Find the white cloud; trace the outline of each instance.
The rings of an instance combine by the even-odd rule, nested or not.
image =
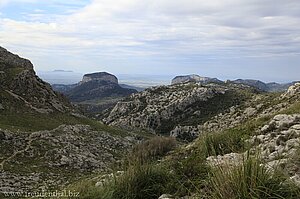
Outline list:
[[[293,55],[299,51],[300,47],[299,41],[300,23],[300,2],[292,0],[254,0],[250,1],[234,0],[179,0],[175,1],[169,0],[152,1],[148,0],[93,0],[90,4],[80,9],[73,10],[67,15],[50,15],[48,19],[43,21],[42,18],[47,18],[47,12],[38,11],[26,14],[32,21],[18,21],[6,18],[0,20],[0,43],[9,46],[19,46],[26,53],[28,49],[42,49],[46,52],[72,53],[101,55],[113,58],[118,57],[142,57],[163,56],[171,58],[181,56],[192,55],[227,58],[240,56],[251,57],[259,57],[276,55]],[[52,4],[58,6],[59,0],[51,0]],[[28,2],[33,0],[9,0],[16,1]],[[0,6],[7,2],[0,0]],[[74,5],[77,1],[70,1]],[[78,6],[84,3],[79,1]]]

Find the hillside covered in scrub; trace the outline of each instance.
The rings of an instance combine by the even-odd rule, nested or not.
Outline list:
[[[197,133],[197,138],[184,145],[179,138],[176,142],[175,136],[154,138],[138,145],[126,156],[121,167],[116,168],[114,173],[89,177],[69,186],[80,191],[84,198],[150,198],[160,199],[175,198],[221,198],[250,198],[290,198],[297,199],[300,195],[300,162],[299,158],[300,152],[300,102],[300,84],[294,84],[286,92],[272,94],[252,92],[242,103],[229,107],[227,111],[221,112],[212,116],[204,123],[200,119],[198,126],[194,119],[192,125],[177,125],[178,132]],[[183,84],[182,87],[195,86],[194,84]],[[166,91],[161,91],[161,100]],[[130,104],[130,101],[123,101],[124,104]],[[184,115],[187,120],[191,115]],[[154,95],[159,98],[159,92]],[[136,103],[139,98],[133,98]]]

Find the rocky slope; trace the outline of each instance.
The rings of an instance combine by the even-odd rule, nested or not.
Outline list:
[[[132,95],[125,100],[117,104],[110,113],[108,117],[104,120],[107,124],[125,127],[130,127],[144,129],[158,133],[167,134],[178,125],[183,124],[202,124],[220,113],[225,112],[230,110],[230,107],[241,104],[250,96],[255,93],[255,90],[251,90],[251,88],[246,86],[233,84],[214,84],[214,83],[203,85],[196,83],[187,83],[185,84],[179,84],[168,86],[163,86],[147,89],[143,92]]]
[[[281,100],[286,101],[286,106],[274,111],[266,112],[269,117],[272,116],[270,120],[266,124],[259,127],[255,133],[255,135],[244,141],[251,147],[243,153],[233,153],[215,156],[211,156],[207,158],[209,164],[213,166],[220,165],[227,165],[225,164],[233,165],[240,164],[242,161],[249,153],[253,155],[258,155],[259,157],[268,168],[273,169],[283,169],[298,186],[300,186],[300,164],[299,160],[300,148],[300,110],[299,106],[300,92],[300,84],[292,85],[287,92],[280,96]]]
[[[14,191],[20,192],[34,190],[48,190],[51,188],[58,188],[79,177],[94,172],[98,172],[109,171],[110,166],[118,160],[126,150],[130,148],[139,139],[133,134],[126,134],[120,135],[112,134],[100,129],[94,129],[88,125],[62,125],[55,129],[51,130],[32,132],[34,133],[21,132],[17,133],[6,130],[0,130],[0,193]]]
[[[50,85],[41,80],[35,73],[32,63],[28,60],[11,53],[4,48],[0,47],[0,99],[1,109],[9,112],[16,111],[20,111],[20,109],[29,109],[32,111],[43,113],[48,113],[57,111],[62,112],[68,112],[72,108],[70,104],[61,94],[57,93],[52,90]]]

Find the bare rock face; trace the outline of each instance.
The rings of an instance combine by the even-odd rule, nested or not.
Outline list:
[[[118,84],[118,80],[116,76],[113,75],[106,72],[97,72],[99,73],[85,74],[84,76],[81,83],[85,83],[91,81],[97,80],[98,81],[104,81],[116,84]]]
[[[0,90],[1,98],[5,103],[3,101],[3,106],[9,109],[17,108],[16,104],[20,105],[18,106],[28,107],[32,110],[44,113],[56,111],[65,112],[72,108],[71,106],[65,98],[61,95],[52,90],[51,86],[47,83],[40,79],[35,73],[32,63],[28,60],[15,55],[0,47]]]

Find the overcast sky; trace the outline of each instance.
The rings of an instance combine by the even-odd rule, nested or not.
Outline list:
[[[284,82],[292,80],[300,80],[300,0],[294,0],[64,0],[0,0],[0,45],[11,51],[29,59],[33,62],[37,71],[49,71],[57,69],[71,70],[83,73],[99,71],[107,71],[116,74],[150,74],[177,75],[194,73],[205,76],[217,77],[223,79],[248,78]]]

